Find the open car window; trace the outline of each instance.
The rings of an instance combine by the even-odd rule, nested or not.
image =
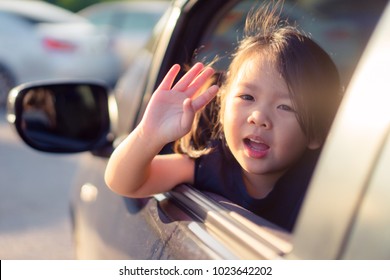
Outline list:
[[[368,2],[361,2],[353,4],[350,0],[336,1],[290,1],[286,0],[283,8],[282,17],[295,24],[322,47],[330,56],[338,68],[343,86],[347,87],[355,69],[370,37],[388,1],[379,0]],[[226,71],[237,43],[243,36],[243,30],[246,14],[255,6],[262,3],[262,1],[246,0],[237,2],[227,10],[221,11],[219,15],[215,15],[214,20],[210,22],[201,39],[193,61],[211,62],[218,58],[213,65],[218,71]],[[263,226],[263,221],[256,221],[251,220]]]
[[[282,17],[287,18],[290,23],[295,24],[321,46],[331,57],[337,66],[344,85],[347,85],[372,32],[380,17],[387,2],[386,0],[364,1],[355,2],[350,0],[334,1],[308,1],[300,0],[296,1],[290,0],[286,0],[283,7]],[[213,23],[211,22],[202,39],[199,49],[195,60],[211,62],[217,55],[219,59],[215,66],[219,71],[225,71],[231,59],[231,55],[237,45],[238,40],[242,38],[246,14],[253,8],[265,1],[245,0],[239,2],[228,11],[224,12],[220,17],[216,16]]]

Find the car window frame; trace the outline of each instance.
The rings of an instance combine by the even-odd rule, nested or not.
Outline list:
[[[353,237],[355,224],[360,211],[364,211],[362,204],[366,196],[372,178],[377,167],[379,157],[383,152],[388,135],[389,113],[384,117],[382,113],[388,104],[385,100],[389,87],[386,71],[377,71],[379,69],[387,67],[390,58],[388,33],[388,26],[390,26],[390,5],[388,2],[384,11],[379,17],[379,20],[368,42],[354,73],[332,127],[311,183],[294,231],[293,251],[286,257],[292,259],[334,259],[351,258],[348,247]],[[366,147],[360,151],[357,159],[356,150],[356,144]],[[370,258],[378,258],[380,255],[371,255]],[[373,85],[378,89],[373,91]],[[346,166],[350,168],[347,173]]]
[[[224,249],[224,254],[219,250],[215,251],[225,258],[229,258],[252,259],[280,259],[283,255],[288,254],[291,250],[291,234],[285,230],[256,215],[220,196],[213,194],[199,191],[187,184],[182,184],[177,186],[172,190],[166,193],[155,195],[154,198],[160,202],[168,200],[190,216],[192,220],[196,223],[198,227],[203,229],[216,244],[221,244]],[[206,240],[203,236],[202,240]]]

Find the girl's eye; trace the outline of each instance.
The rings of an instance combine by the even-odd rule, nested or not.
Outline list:
[[[295,112],[295,110],[289,106],[284,104],[280,104],[282,105],[278,105],[277,108],[288,112]]]
[[[240,95],[239,98],[241,98],[243,100],[250,101],[254,100],[254,97],[250,95],[246,94],[242,94],[244,95]]]

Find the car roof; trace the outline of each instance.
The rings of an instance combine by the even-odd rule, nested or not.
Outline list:
[[[33,1],[15,0],[11,1],[5,0],[7,1],[0,1],[0,12],[6,12],[15,14],[39,21],[52,22],[64,22],[81,21],[85,21],[85,19],[78,15],[72,12],[54,5],[45,2],[39,1]]]

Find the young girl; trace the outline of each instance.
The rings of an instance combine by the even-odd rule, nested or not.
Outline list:
[[[189,183],[199,189],[219,194],[288,230],[292,229],[320,150],[340,101],[340,86],[338,72],[330,57],[313,41],[293,27],[281,20],[276,8],[265,7],[248,16],[245,29],[245,36],[238,47],[221,88],[215,85],[207,88],[202,94],[198,94],[214,74],[214,70],[197,62],[174,86],[174,81],[180,69],[177,64],[172,67],[152,97],[141,122],[129,136],[119,145],[110,158],[105,175],[106,184],[114,191],[122,195],[132,197],[144,197],[168,191],[180,183]],[[217,101],[219,106],[217,125],[208,133],[209,141],[203,141],[206,145],[195,146],[201,133],[193,133],[188,136],[194,121],[195,115],[213,99],[219,91]],[[166,155],[157,155],[165,145],[187,135],[180,147],[182,152]]]

